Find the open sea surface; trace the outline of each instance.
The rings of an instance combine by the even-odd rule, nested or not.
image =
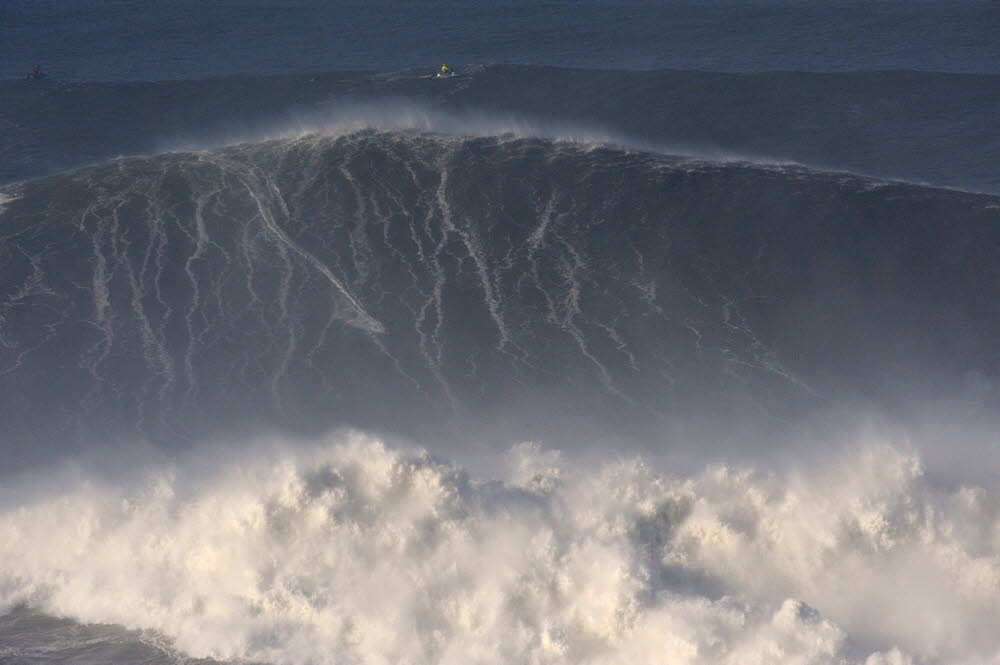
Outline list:
[[[7,0],[0,7],[0,663],[214,663],[404,665],[716,664],[943,665],[1000,662],[1000,24],[996,1],[827,2],[806,0],[402,2]],[[46,79],[24,78],[39,63]]]

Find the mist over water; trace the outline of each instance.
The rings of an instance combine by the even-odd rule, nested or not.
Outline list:
[[[0,10],[5,79],[0,89],[0,663],[553,664],[585,663],[946,665],[1000,661],[1000,354],[1000,119],[994,12],[985,3],[844,5],[790,2],[517,4],[424,3],[417,7],[244,3],[237,18],[226,8],[173,0],[139,10],[103,1],[75,7],[15,2]],[[19,57],[39,58],[51,79],[20,81]],[[452,79],[432,76],[442,58],[459,71]]]
[[[395,662],[418,663],[500,662],[685,663],[795,662],[842,663],[982,662],[997,658],[998,510],[995,482],[988,486],[940,486],[927,476],[916,454],[880,441],[858,441],[814,466],[783,474],[717,464],[685,478],[659,472],[633,458],[582,468],[530,443],[508,450],[501,481],[484,481],[422,451],[396,451],[364,435],[347,433],[318,443],[245,445],[239,459],[214,449],[165,465],[150,465],[114,481],[68,470],[49,479],[46,493],[0,516],[5,581],[0,600],[92,622],[142,629],[140,644],[165,634],[174,648],[193,656],[284,663]]]
[[[623,145],[714,160],[740,158],[771,163],[798,163],[816,168],[980,192],[1000,193],[1000,178],[995,167],[1000,150],[999,74],[948,74],[918,71],[866,71],[829,74],[785,71],[735,74],[685,70],[617,71],[496,65],[463,67],[460,77],[436,80],[429,66],[382,73],[332,71],[327,73],[229,77],[184,81],[91,83],[63,81],[0,81],[4,102],[5,141],[0,144],[0,183],[106,161],[122,155],[145,155],[186,148],[198,150],[314,130],[345,129],[420,129],[446,133],[513,132],[521,136],[612,140]]]
[[[627,149],[613,143],[496,134],[490,123],[465,121],[463,136],[429,132],[426,115],[389,120],[335,121],[319,133],[116,162],[8,187],[4,209],[4,419],[8,468],[36,469],[8,479],[1,501],[3,600],[15,625],[44,625],[44,613],[139,631],[107,635],[154,660],[175,655],[282,663],[623,662],[666,662],[957,662],[997,657],[997,476],[983,470],[997,458],[995,373],[997,198],[775,165],[713,162]],[[949,464],[939,445],[980,459]],[[322,433],[344,425],[360,427],[379,434]]]
[[[511,136],[462,137],[404,129],[306,135],[201,152],[129,159],[15,186],[5,210],[5,361],[1,380],[11,397],[1,406],[13,450],[29,461],[48,446],[135,439],[169,443],[281,430],[312,435],[343,424],[468,447],[471,431],[486,444],[542,435],[559,447],[592,437],[625,440],[652,450],[674,437],[727,440],[737,450],[832,408],[864,404],[906,418],[949,391],[989,407],[996,398],[991,339],[1000,311],[990,294],[999,281],[995,198],[806,171],[798,167],[711,163],[630,151],[611,145]],[[48,377],[60,373],[55,393]]]

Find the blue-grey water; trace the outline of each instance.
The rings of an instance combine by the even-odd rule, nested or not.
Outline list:
[[[1000,345],[1000,7],[994,2],[329,2],[7,2],[0,20],[0,663],[852,663],[900,665],[991,662],[1000,658]],[[46,78],[24,78],[37,63]],[[435,77],[444,62],[456,76]]]
[[[79,0],[71,2],[8,0],[3,7],[5,38],[0,48],[0,76],[13,77],[41,60],[63,78],[78,80],[148,80],[201,78],[240,73],[257,74],[341,70],[391,71],[419,65],[460,64],[527,64],[622,70],[674,69],[729,72],[798,71],[825,72],[899,69],[964,73],[996,73],[1000,59],[1000,9],[992,0],[912,1],[715,0],[711,1],[585,0],[471,2],[432,0],[423,2],[347,1],[316,3],[303,0],[133,3],[125,0]]]

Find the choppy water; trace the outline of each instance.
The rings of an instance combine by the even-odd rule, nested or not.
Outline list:
[[[0,624],[0,663],[260,662],[265,663],[973,663],[1000,659],[1000,475],[1000,304],[1000,114],[994,4],[572,3],[378,5],[162,4],[9,2],[4,6],[0,93]],[[39,58],[53,77],[41,82],[17,78]],[[441,60],[457,65],[456,78],[432,78]]]
[[[62,78],[81,80],[140,80],[187,79],[241,73],[347,70],[389,71],[444,62],[463,65],[508,63],[630,70],[669,69],[756,72],[773,70],[822,72],[903,69],[974,73],[997,73],[1000,49],[995,37],[1000,21],[1000,11],[991,0],[843,2],[791,0],[715,0],[711,2],[631,0],[617,2],[552,0],[536,2],[431,0],[419,3],[345,0],[327,2],[251,0],[247,2],[175,0],[148,5],[118,0],[92,0],[70,3],[7,0],[0,13],[5,31],[0,76],[17,77],[34,62],[45,62]]]

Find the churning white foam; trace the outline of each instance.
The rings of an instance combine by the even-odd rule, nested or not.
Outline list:
[[[202,456],[112,482],[85,473],[43,492],[6,491],[0,505],[0,603],[21,603],[86,622],[108,622],[158,631],[189,655],[286,663],[424,664],[551,663],[706,664],[996,662],[1000,651],[1000,499],[995,487],[937,487],[924,474],[917,456],[878,444],[815,471],[778,474],[717,465],[686,478],[660,474],[638,460],[609,462],[600,469],[575,469],[555,454],[524,443],[509,451],[506,481],[481,481],[425,452],[398,451],[359,433],[309,447],[267,446],[217,464]]]
[[[12,192],[0,192],[0,212],[4,212],[3,211],[7,204],[16,199],[18,197]]]

